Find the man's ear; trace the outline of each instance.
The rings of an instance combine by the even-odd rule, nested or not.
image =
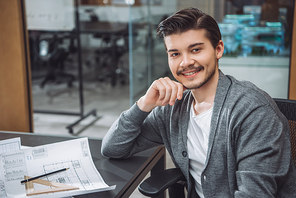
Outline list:
[[[219,59],[221,58],[224,52],[224,44],[222,40],[220,40],[217,45],[216,50],[216,58]]]

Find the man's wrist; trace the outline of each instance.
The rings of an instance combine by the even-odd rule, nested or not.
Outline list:
[[[145,101],[144,96],[140,98],[136,103],[140,110],[145,111],[143,112],[148,112],[152,111],[154,107],[151,106],[146,104]]]

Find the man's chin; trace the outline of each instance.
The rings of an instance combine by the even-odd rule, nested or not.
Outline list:
[[[183,83],[183,86],[187,89],[194,90],[195,89],[199,89],[205,85],[208,81],[207,79],[206,81],[200,82],[196,82],[191,84],[189,83],[185,85]]]
[[[194,89],[198,89],[202,86],[198,85],[186,85],[188,86],[184,85],[183,86],[187,89],[192,90]]]

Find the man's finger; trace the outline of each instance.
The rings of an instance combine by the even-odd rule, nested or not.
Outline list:
[[[183,96],[183,92],[188,89],[182,85],[184,84],[182,84],[178,82],[175,82],[174,80],[174,82],[178,88],[177,91],[178,89],[177,95],[177,99],[180,100],[181,100]]]
[[[161,78],[159,79],[163,86],[164,86],[165,90],[165,96],[162,102],[162,105],[167,105],[170,101],[171,96],[172,92],[172,89],[169,78],[165,79],[166,78]]]

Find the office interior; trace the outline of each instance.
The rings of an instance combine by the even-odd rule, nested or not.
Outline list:
[[[140,0],[136,1],[108,1],[80,0],[75,6],[75,1],[58,1],[51,1],[50,4],[27,0],[26,6],[30,44],[33,104],[34,116],[34,131],[50,133],[55,130],[59,133],[57,125],[66,125],[78,119],[73,116],[63,115],[79,113],[86,114],[94,110],[100,118],[81,134],[85,135],[93,128],[96,135],[102,130],[101,138],[119,114],[133,104],[145,91],[154,80],[160,77],[170,75],[167,63],[167,58],[162,39],[156,37],[156,29],[159,22],[181,8],[193,6],[197,7],[213,16],[218,22],[225,45],[224,57],[219,61],[219,68],[226,74],[232,75],[241,80],[248,80],[252,82],[275,98],[288,98],[289,74],[292,32],[293,1],[222,1],[214,0],[205,2],[199,1]],[[60,24],[55,25],[54,19],[48,24],[42,24],[38,27],[37,15],[42,16],[44,21],[64,13],[64,22],[56,18],[57,23],[64,23],[71,28],[58,27]],[[91,115],[81,121],[73,131],[85,127],[94,120]],[[109,31],[102,26],[90,27],[97,23],[106,23],[110,24]],[[75,33],[77,29],[76,18],[79,22],[79,46]],[[36,9],[36,4],[54,10]],[[48,120],[52,120],[51,125],[47,127]],[[82,82],[83,90],[79,89]],[[70,131],[62,128],[65,133]]]
[[[294,0],[252,0],[246,1],[224,0],[210,0],[206,1],[188,0],[23,0],[25,11],[22,16],[26,23],[29,60],[29,74],[28,92],[31,111],[27,122],[31,122],[29,131],[40,134],[80,136],[85,136],[93,138],[103,138],[111,125],[123,111],[131,106],[141,97],[152,82],[159,77],[170,76],[167,58],[162,39],[156,37],[156,29],[159,22],[180,9],[187,7],[197,7],[214,17],[219,25],[225,46],[223,58],[219,60],[219,68],[226,74],[232,75],[241,80],[248,80],[252,82],[275,98],[296,98],[292,86],[296,84],[291,77],[294,71],[294,62],[292,54],[293,44]],[[21,128],[15,128],[8,126],[6,121],[1,130],[21,131]],[[142,197],[137,192],[131,197]],[[173,166],[168,158],[168,166]],[[2,93],[1,98],[7,98]]]

